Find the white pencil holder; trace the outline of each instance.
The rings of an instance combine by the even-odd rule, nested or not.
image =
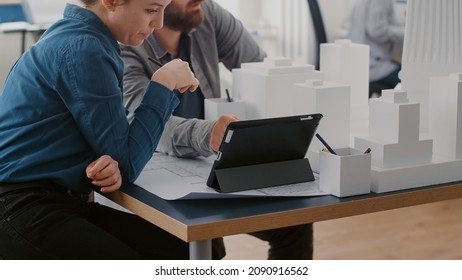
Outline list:
[[[207,120],[217,120],[220,116],[225,114],[229,114],[237,116],[241,120],[246,120],[245,102],[241,100],[234,98],[231,103],[227,98],[215,98],[211,99],[204,99],[204,118]]]
[[[339,197],[344,197],[370,193],[371,189],[371,154],[351,148],[335,149],[337,155],[327,152],[321,151],[319,159],[320,189],[333,195]]]

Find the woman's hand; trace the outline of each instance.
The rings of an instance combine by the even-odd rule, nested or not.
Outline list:
[[[239,120],[236,116],[232,115],[222,115],[215,123],[212,129],[211,137],[210,140],[210,144],[213,151],[217,152],[219,148],[225,133],[228,126],[231,122],[239,121]]]
[[[163,85],[171,90],[177,90],[182,93],[189,89],[191,91],[195,91],[199,84],[199,82],[194,75],[191,70],[188,63],[179,59],[174,59],[166,64],[155,72],[151,78],[151,80],[159,83]]]
[[[122,183],[122,179],[120,171],[118,167],[118,162],[113,159],[108,155],[104,155],[88,165],[86,169],[86,174],[88,178],[92,180],[92,184],[97,187],[100,187],[100,191],[103,193],[107,193],[115,191],[119,189]]]

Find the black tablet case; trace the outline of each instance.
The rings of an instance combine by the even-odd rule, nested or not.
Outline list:
[[[208,186],[213,188],[220,192],[226,193],[282,185],[313,181],[314,177],[309,161],[305,157],[309,146],[316,132],[317,127],[322,116],[321,114],[295,116],[245,121],[234,122],[229,125],[221,144],[217,158],[214,163],[207,182]]]

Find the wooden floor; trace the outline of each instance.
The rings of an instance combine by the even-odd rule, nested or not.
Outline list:
[[[347,259],[361,260],[392,259],[416,260],[429,259],[433,260],[446,259],[462,259],[462,198],[448,201],[440,202],[375,213],[315,223],[314,228],[314,259],[326,260]],[[268,244],[248,235],[237,235],[224,238],[228,254],[225,259],[266,259]]]

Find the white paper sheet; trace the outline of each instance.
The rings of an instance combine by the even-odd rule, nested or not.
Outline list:
[[[315,174],[316,181],[297,184],[274,187],[231,193],[220,193],[205,185],[215,157],[204,158],[184,159],[177,158],[156,153],[147,165],[135,183],[139,186],[156,195],[166,200],[195,199],[206,199],[254,197],[265,197],[272,196],[291,197],[312,196],[329,195],[319,189],[319,176]]]

